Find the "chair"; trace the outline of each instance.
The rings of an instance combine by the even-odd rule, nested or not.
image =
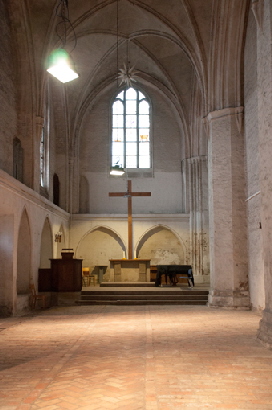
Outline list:
[[[44,308],[48,307],[46,305],[46,299],[47,295],[43,294],[37,294],[36,291],[34,284],[30,284],[29,288],[31,292],[31,300],[30,305],[32,309],[35,309],[37,300],[41,300],[42,302],[42,307]]]
[[[90,286],[91,279],[90,274],[90,269],[89,267],[85,267],[83,268],[82,269],[82,286],[86,287]]]

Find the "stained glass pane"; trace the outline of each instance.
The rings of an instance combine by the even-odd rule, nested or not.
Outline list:
[[[150,156],[140,156],[139,159],[139,168],[150,168]]]
[[[117,164],[121,167],[124,167],[123,156],[123,155],[121,156],[112,156],[112,163],[111,165],[113,166]]]
[[[137,152],[137,143],[127,143],[126,146],[126,155],[131,156],[131,155],[135,155]]]
[[[122,91],[118,94],[117,98],[121,99],[122,101],[124,98],[124,91]]]
[[[125,166],[128,168],[150,168],[151,164],[150,153],[150,106],[144,94],[131,87],[127,90],[124,90],[119,93],[112,106],[112,165],[116,165],[117,161],[120,166]]]
[[[123,114],[124,112],[124,107],[122,102],[120,101],[115,101],[113,104],[113,114]]]
[[[149,141],[149,129],[140,129],[139,132],[139,142],[144,142]]]
[[[136,104],[136,100],[131,101],[131,100],[127,101],[126,102],[126,114],[136,114],[136,110],[137,106]]]
[[[116,128],[122,128],[124,124],[123,122],[124,120],[124,116],[122,115],[115,115],[114,113],[113,118],[113,127]]]
[[[139,103],[139,114],[149,114],[149,103],[148,105],[147,101],[143,101]]]
[[[127,129],[126,136],[126,141],[128,142],[133,141],[131,142],[136,142],[137,140],[137,132],[136,128],[130,128],[132,129]]]
[[[127,99],[132,100],[136,100],[137,98],[137,93],[132,87],[130,88],[126,91],[126,99],[129,100]]]
[[[139,90],[139,100],[140,100],[144,98],[146,98]]]
[[[149,127],[150,123],[149,122],[149,115],[139,115],[139,127],[141,128],[145,128]]]
[[[127,115],[126,118],[126,127],[129,128],[135,128],[137,124],[137,116],[135,115]]]
[[[115,141],[112,145],[112,155],[116,157],[117,156],[121,156],[123,157],[124,148],[124,144],[120,142],[116,143]]]
[[[137,157],[135,156],[126,156],[126,168],[137,168]]]
[[[124,137],[124,132],[123,128],[114,128],[112,132],[112,141],[117,142],[123,141]]]
[[[139,155],[141,156],[145,155],[143,156],[149,156],[150,154],[150,144],[145,142],[144,143],[140,143],[139,146]]]

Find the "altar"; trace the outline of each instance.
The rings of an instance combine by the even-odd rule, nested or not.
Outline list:
[[[150,282],[150,259],[135,259],[110,259],[110,282]]]

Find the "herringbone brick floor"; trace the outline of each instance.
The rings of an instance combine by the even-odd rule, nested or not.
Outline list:
[[[244,312],[216,310],[203,306],[176,306],[86,306],[70,308],[54,308],[21,318],[0,319],[0,410],[60,410],[142,410],[199,409],[272,410],[272,351],[265,348],[255,339],[260,317],[249,311]]]

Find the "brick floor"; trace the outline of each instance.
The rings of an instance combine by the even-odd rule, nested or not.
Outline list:
[[[255,339],[260,317],[249,311],[242,312],[210,309],[204,306],[175,306],[85,306],[70,308],[54,308],[21,318],[0,319],[0,410],[60,410],[170,410],[174,409],[251,410],[272,410],[272,351],[265,348]]]

